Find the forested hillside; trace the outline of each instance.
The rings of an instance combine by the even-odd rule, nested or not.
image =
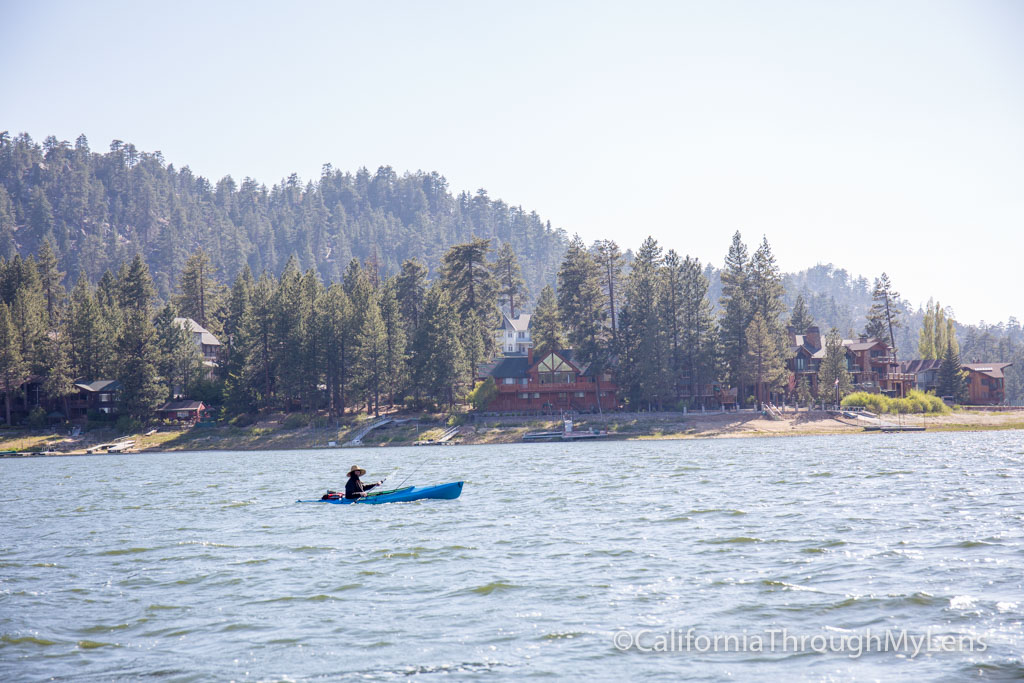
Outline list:
[[[43,240],[49,238],[70,286],[83,271],[94,283],[106,269],[114,269],[140,251],[151,269],[159,298],[168,300],[189,254],[199,248],[207,253],[221,281],[231,282],[246,264],[255,274],[266,270],[278,276],[292,255],[301,269],[315,268],[326,281],[338,281],[352,257],[377,266],[380,276],[395,275],[404,259],[417,258],[435,270],[446,248],[476,236],[510,243],[519,257],[531,296],[553,280],[567,243],[564,232],[553,228],[536,214],[488,197],[485,190],[454,195],[442,175],[418,171],[400,176],[390,167],[348,173],[325,165],[319,179],[303,183],[295,174],[270,188],[248,177],[239,183],[227,176],[214,184],[185,167],[177,168],[159,154],[139,151],[132,144],[114,141],[106,154],[92,151],[84,134],[73,145],[49,136],[40,146],[27,135],[0,134],[0,257],[37,253]]]

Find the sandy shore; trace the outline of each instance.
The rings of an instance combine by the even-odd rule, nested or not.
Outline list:
[[[834,416],[822,411],[792,411],[784,414],[783,419],[772,419],[750,412],[702,415],[613,413],[600,416],[584,416],[577,419],[576,430],[596,429],[607,431],[611,439],[628,440],[763,437],[864,433],[865,421]],[[343,444],[358,426],[285,428],[280,419],[269,419],[245,428],[225,426],[163,431],[147,436],[134,434],[135,452],[214,450],[282,450],[330,447],[328,443]],[[904,425],[923,426],[928,431],[975,431],[1024,429],[1024,411],[988,412],[957,411],[941,416],[905,416],[902,421]],[[525,432],[561,429],[561,421],[542,418],[487,418],[462,427],[452,444],[493,444],[521,442]],[[0,451],[12,450],[21,453],[84,454],[89,447],[112,440],[117,434],[88,432],[76,439],[56,434],[11,434],[0,439]],[[406,446],[438,437],[445,427],[439,416],[426,416],[417,423],[408,423],[374,431],[363,439],[363,446]],[[893,424],[901,421],[895,415],[884,418]]]

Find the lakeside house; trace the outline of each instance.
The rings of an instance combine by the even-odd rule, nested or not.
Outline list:
[[[202,401],[190,400],[174,400],[166,403],[157,410],[157,416],[162,419],[194,424],[200,421],[207,413],[207,407]]]
[[[199,350],[203,360],[205,379],[212,380],[219,363],[221,344],[217,337],[191,318],[178,317],[174,319],[174,323],[180,326],[188,332]]]
[[[855,390],[884,394],[891,397],[904,397],[912,389],[916,388],[917,376],[903,367],[896,359],[894,350],[885,342],[876,338],[863,335],[856,339],[844,339],[842,343],[846,357],[846,368],[851,375]],[[792,392],[801,378],[806,378],[813,394],[819,391],[818,376],[820,365],[826,354],[822,337],[818,327],[810,327],[802,334],[797,334],[793,328],[788,328],[790,339],[790,353],[786,363],[790,374],[789,388]]]
[[[86,416],[90,412],[107,416],[113,416],[118,413],[117,398],[117,392],[122,388],[119,380],[92,380],[78,379],[73,386],[78,393],[69,400],[69,410],[71,415],[67,416],[72,419]]]
[[[583,412],[612,411],[618,408],[617,387],[610,372],[592,372],[592,365],[575,362],[573,350],[554,350],[546,352],[536,358],[531,347],[525,355],[505,356],[489,372],[497,387],[497,394],[488,407],[492,411],[539,412],[553,412],[568,410]]]
[[[973,405],[999,405],[1005,401],[1004,369],[1013,363],[999,363],[975,363],[963,364],[962,368],[968,372],[968,385],[969,403]]]
[[[495,333],[497,345],[503,355],[524,355],[533,346],[529,329],[531,314],[521,313],[513,319],[507,312],[502,312],[502,321]]]

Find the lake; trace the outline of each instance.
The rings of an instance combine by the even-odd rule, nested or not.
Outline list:
[[[355,678],[375,680],[434,673],[465,679],[548,677],[703,679],[899,679],[1024,678],[1024,432],[1003,431],[818,437],[255,452],[208,452],[0,460],[0,679],[155,677],[173,680]],[[341,486],[352,463],[369,469],[368,482],[396,471],[388,484],[466,481],[461,499],[374,506],[294,504]]]

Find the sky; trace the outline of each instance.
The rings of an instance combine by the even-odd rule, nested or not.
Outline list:
[[[96,151],[118,138],[209,178],[250,176],[271,185],[292,173],[315,180],[323,167],[439,171],[455,191],[483,189],[589,241],[608,237],[633,250],[649,234],[665,246],[720,266],[736,229],[753,248],[766,236],[785,272],[827,262],[872,279],[885,270],[904,297],[919,306],[933,296],[964,322],[1024,319],[1024,2],[1005,0],[862,2],[485,2],[67,2],[0,0],[0,130],[73,140],[82,132]]]

